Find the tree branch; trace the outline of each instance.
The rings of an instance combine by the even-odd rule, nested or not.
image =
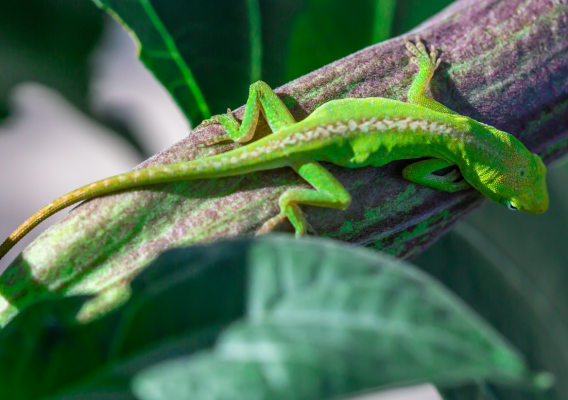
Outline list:
[[[47,292],[95,292],[105,288],[115,288],[130,281],[136,273],[165,249],[231,237],[253,235],[262,223],[278,212],[278,198],[287,189],[306,185],[292,170],[282,169],[216,180],[180,182],[98,198],[84,203],[44,233],[17,258],[0,278],[0,293],[7,303],[0,298],[0,324],[16,312],[16,308]],[[480,0],[463,0],[455,3],[407,35],[413,38],[417,33],[428,45],[433,44],[442,51],[442,63],[432,82],[433,97],[456,111],[515,135],[531,150],[540,154],[548,164],[568,150],[568,8],[564,0]],[[352,194],[354,201],[347,211],[303,206],[309,220],[320,235],[360,245],[371,246],[403,258],[414,257],[459,219],[481,204],[483,200],[478,192],[471,190],[455,193],[445,193],[411,183],[402,179],[401,170],[408,162],[398,161],[381,168],[348,169],[326,165]],[[329,100],[350,97],[385,97],[404,101],[417,67],[409,62],[402,37],[366,48],[277,89],[298,121]],[[202,129],[143,163],[140,168],[186,161],[230,150],[236,145],[222,145],[201,150],[196,144],[222,132],[214,125]],[[123,292],[117,291],[101,303],[112,304]],[[267,133],[266,124],[260,124],[260,136]],[[286,222],[278,230],[292,230]],[[234,113],[240,118],[242,107]]]

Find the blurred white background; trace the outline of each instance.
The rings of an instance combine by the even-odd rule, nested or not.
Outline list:
[[[29,217],[51,201],[85,184],[127,171],[142,161],[127,142],[81,114],[61,96],[47,87],[32,83],[27,83],[19,86],[12,94],[14,114],[0,126],[0,240],[4,239]],[[167,92],[137,59],[134,43],[126,33],[115,22],[109,22],[103,40],[93,55],[92,62],[94,70],[92,104],[95,110],[108,110],[114,108],[126,115],[131,126],[141,138],[147,149],[154,153],[168,147],[189,134],[189,125]],[[441,400],[434,387],[427,385],[361,396],[356,400]],[[45,221],[15,247],[0,263],[0,273],[40,233],[69,211],[65,210]]]

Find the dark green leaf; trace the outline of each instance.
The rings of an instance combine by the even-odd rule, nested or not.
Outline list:
[[[213,114],[224,112],[228,108],[235,108],[245,102],[249,84],[262,78],[274,87],[374,43],[389,38],[394,16],[395,0],[356,0],[351,2],[311,0],[243,0],[233,1],[219,0],[184,2],[177,0],[148,1],[92,0],[108,11],[135,35],[140,45],[140,58],[172,95],[193,125]]]
[[[248,316],[223,333],[214,349],[160,364],[141,373],[134,382],[135,393],[142,399],[221,398],[266,398],[325,399],[388,385],[422,381],[442,382],[449,385],[485,376],[500,382],[522,381],[529,377],[519,356],[488,327],[459,303],[451,294],[427,277],[408,266],[367,250],[350,248],[335,243],[312,239],[297,241],[284,237],[273,237],[257,241],[247,254],[249,269]]]
[[[165,358],[211,346],[223,325],[242,316],[244,312],[247,243],[234,244],[224,243],[214,249],[207,247],[195,247],[184,250],[173,250],[161,256],[132,282],[132,295],[124,307],[84,326],[75,322],[75,315],[85,299],[77,297],[42,302],[24,309],[0,333],[0,348],[8,352],[0,354],[0,400],[32,399],[60,390],[113,363],[151,346],[142,356],[112,370],[112,378],[103,385],[105,389],[123,391],[128,387],[129,377],[142,367]],[[46,323],[56,326],[57,340],[44,340]],[[28,391],[19,389],[35,374],[40,374],[45,380],[35,379]],[[14,344],[22,341],[18,336],[26,335],[22,347]],[[176,336],[183,332],[185,337],[180,341]]]
[[[16,317],[11,323],[0,331],[0,400],[33,399],[57,388],[71,379],[79,378],[93,366],[100,363],[96,353],[92,352],[86,337],[73,334],[77,328],[75,316],[86,299],[85,297],[74,297],[41,302],[30,306]]]
[[[246,70],[246,63],[241,60],[242,49],[237,46],[230,50],[227,40],[223,46],[212,49],[198,42],[195,37],[221,36],[243,31],[246,14],[237,5],[222,7],[214,2],[181,2],[176,0],[153,2],[142,0],[125,1],[119,0],[92,0],[99,6],[105,9],[136,38],[139,49],[139,57],[171,94],[191,122],[210,117],[210,109],[204,97],[199,83],[200,73],[210,68],[215,59],[224,68],[232,67],[238,76]],[[216,12],[234,14],[234,22],[227,27],[220,25],[214,33],[211,22],[216,16]],[[225,85],[226,75],[219,75],[218,79]],[[226,58],[222,62],[219,56],[222,54]]]
[[[392,36],[396,36],[404,34],[417,26],[428,18],[434,15],[455,1],[451,0],[432,0],[428,1],[420,0],[397,0],[393,23]]]
[[[213,246],[198,246],[174,250],[164,253],[131,283],[132,295],[126,306],[121,311],[121,322],[114,336],[111,354],[116,359],[133,353],[138,349],[184,332],[205,329],[234,321],[244,315],[248,275],[247,254],[249,244],[246,240],[238,242],[223,242]]]
[[[162,255],[132,282],[132,296],[122,308],[88,324],[75,324],[75,315],[83,299],[70,298],[48,301],[24,309],[0,334],[0,348],[7,352],[0,361],[4,369],[0,375],[0,386],[10,390],[1,392],[0,397],[13,400],[36,398],[51,394],[60,399],[110,398],[131,399],[131,384],[140,399],[160,395],[173,400],[183,390],[197,398],[218,398],[222,392],[235,398],[297,398],[324,399],[394,384],[430,381],[449,386],[478,379],[504,383],[530,383],[531,377],[520,356],[489,327],[443,287],[412,267],[366,249],[351,248],[333,241],[318,239],[295,240],[290,236],[274,236],[255,240],[242,240],[171,251]],[[46,379],[35,380],[29,391],[17,391],[35,371]],[[57,329],[56,336],[44,333],[47,319]]]
[[[394,16],[396,0],[362,0],[348,1],[307,0],[304,6],[295,19],[290,34],[290,43],[289,50],[286,60],[286,80],[291,80],[314,70],[372,44],[377,43],[390,38]]]

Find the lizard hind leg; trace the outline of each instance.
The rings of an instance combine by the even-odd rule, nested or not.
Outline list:
[[[258,230],[257,235],[269,232],[281,221],[288,218],[294,227],[296,233],[296,237],[301,237],[309,230],[313,230],[307,221],[303,213],[298,204],[302,204],[339,209],[344,210],[351,204],[351,195],[331,173],[317,162],[301,163],[293,164],[292,167],[296,172],[316,189],[291,189],[283,193],[279,199],[279,203],[281,210],[279,214],[268,221]]]

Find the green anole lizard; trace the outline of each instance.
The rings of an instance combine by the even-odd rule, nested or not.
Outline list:
[[[545,180],[546,168],[539,156],[533,154],[519,141],[509,134],[456,113],[425,95],[429,82],[440,62],[433,46],[429,54],[418,37],[415,45],[407,40],[405,45],[411,54],[411,60],[420,67],[408,93],[408,103],[382,98],[351,98],[329,101],[300,122],[296,122],[290,112],[268,85],[260,81],[251,85],[242,123],[238,123],[230,112],[212,118],[205,123],[221,123],[227,132],[217,141],[230,140],[243,143],[253,138],[260,111],[264,114],[273,133],[264,138],[232,151],[198,160],[128,172],[84,186],[54,201],[33,215],[0,245],[0,259],[23,237],[42,221],[57,212],[80,201],[130,188],[181,180],[218,178],[283,167],[291,167],[315,189],[296,188],[284,192],[279,199],[280,213],[263,224],[258,233],[268,232],[286,217],[290,220],[298,237],[306,233],[309,226],[299,206],[303,204],[345,210],[351,203],[351,195],[318,161],[330,162],[343,167],[381,166],[395,160],[429,157],[403,168],[403,177],[413,182],[448,192],[461,190],[472,186],[489,198],[514,210],[540,214],[548,208],[548,195]],[[442,176],[432,175],[433,171],[455,165],[459,169]],[[458,180],[461,171],[464,179]]]

